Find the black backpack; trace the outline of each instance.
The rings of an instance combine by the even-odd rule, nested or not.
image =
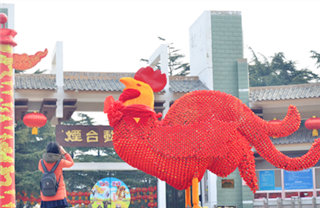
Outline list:
[[[44,163],[42,159],[41,162],[44,171],[40,184],[40,189],[44,197],[45,196],[55,196],[58,189],[61,176],[60,174],[59,180],[57,183],[56,177],[54,173],[55,170],[59,164],[61,160],[62,159],[59,159],[54,166],[50,172],[46,168]]]

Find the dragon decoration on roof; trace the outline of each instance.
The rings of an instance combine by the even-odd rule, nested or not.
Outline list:
[[[258,189],[254,157],[251,147],[254,147],[259,155],[276,167],[290,171],[298,171],[312,167],[316,164],[320,156],[320,141],[316,139],[309,151],[304,156],[297,158],[290,158],[276,149],[269,137],[285,137],[298,130],[300,123],[300,114],[295,106],[290,105],[286,117],[277,124],[270,123],[257,116],[239,99],[231,95],[218,91],[209,90],[195,91],[186,94],[174,102],[163,120],[158,119],[162,116],[153,110],[154,98],[153,93],[161,91],[166,86],[166,76],[158,70],[154,71],[150,66],[139,70],[133,78],[126,77],[119,80],[126,86],[116,102],[112,96],[107,97],[104,103],[104,113],[107,113],[110,125],[114,127],[113,143],[116,151],[121,158],[132,166],[164,181],[175,188],[181,190],[186,189],[186,207],[191,207],[190,188],[192,184],[193,208],[199,208],[198,183],[202,178],[206,170],[210,171],[220,177],[226,177],[238,168],[241,176],[248,186],[254,192]]]

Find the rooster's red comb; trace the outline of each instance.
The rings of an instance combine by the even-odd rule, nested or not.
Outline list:
[[[167,82],[166,75],[167,74],[161,74],[161,71],[159,70],[154,71],[152,67],[149,66],[145,68],[140,68],[136,73],[134,77],[135,80],[141,81],[148,84],[152,89],[155,92],[159,92],[165,87]]]

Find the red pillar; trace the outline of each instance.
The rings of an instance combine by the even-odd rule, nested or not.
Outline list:
[[[13,47],[17,45],[13,39],[17,32],[13,30],[4,28],[4,24],[7,22],[7,18],[5,14],[0,14],[0,26],[3,25],[3,28],[0,28],[0,203],[0,207],[7,207],[11,208],[15,207],[15,182],[14,159],[14,126],[13,113],[14,109],[13,96]]]

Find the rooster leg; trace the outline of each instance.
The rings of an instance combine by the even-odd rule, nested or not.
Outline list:
[[[185,191],[185,207],[187,208],[191,208],[191,200],[190,187],[188,187]]]
[[[199,200],[198,185],[198,178],[196,177],[195,176],[192,180],[192,194],[193,208],[202,208],[199,205]]]

